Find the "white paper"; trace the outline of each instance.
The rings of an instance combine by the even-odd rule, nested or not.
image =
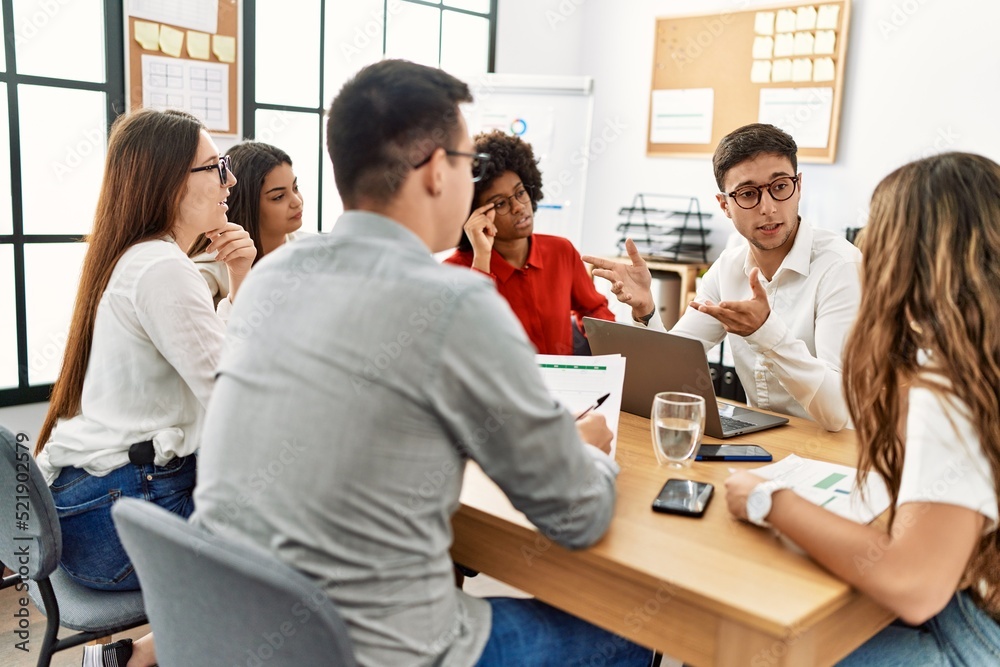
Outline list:
[[[816,54],[827,55],[831,55],[835,53],[836,37],[836,33],[830,29],[825,31],[818,31],[815,38],[814,51]]]
[[[839,12],[839,6],[835,5],[824,5],[819,7],[816,25],[816,28],[822,30],[836,30],[838,26]]]
[[[775,39],[774,54],[774,58],[781,58],[791,56],[794,54],[795,39],[794,34],[790,33],[777,35]]]
[[[769,59],[772,57],[774,42],[774,40],[770,37],[757,36],[753,42],[752,57],[756,59]]]
[[[804,82],[812,80],[812,64],[809,58],[797,58],[793,61],[792,76],[792,80],[796,82]]]
[[[755,16],[755,33],[759,35],[774,35],[774,30],[775,16],[774,12],[758,12]]]
[[[656,90],[652,92],[652,107],[650,137],[651,143],[668,144],[711,144],[714,103],[714,89],[710,88],[696,89]]]
[[[811,32],[796,32],[794,40],[794,55],[812,55],[814,46],[814,38]]]
[[[608,427],[614,435],[611,446],[611,457],[615,455],[625,369],[625,358],[620,355],[600,355],[588,357],[538,354],[536,358],[544,384],[552,395],[557,400],[573,414],[577,414],[586,409],[607,392],[611,395],[594,411],[605,417]]]
[[[771,80],[775,83],[787,82],[791,81],[792,73],[792,61],[789,59],[780,59],[774,61],[771,73]]]
[[[217,32],[219,0],[130,0],[128,7],[128,14],[134,17],[213,34]]]
[[[784,9],[777,12],[775,30],[779,33],[791,32],[795,31],[797,22],[796,15],[796,11]]]
[[[771,80],[771,70],[772,66],[771,61],[765,60],[758,60],[753,62],[751,73],[751,83],[769,83]]]
[[[828,87],[815,87],[811,88],[761,88],[758,122],[772,124],[790,133],[800,148],[826,148],[829,142],[830,124],[832,113],[833,89]],[[772,81],[776,79],[772,70]]]
[[[890,506],[890,496],[882,478],[877,473],[871,472],[866,479],[864,498],[855,487],[857,472],[855,468],[811,459],[802,458],[792,454],[778,462],[755,469],[753,473],[767,479],[778,479],[789,484],[796,494],[840,516],[859,523],[870,523]]]
[[[814,63],[813,72],[813,80],[816,82],[822,82],[833,81],[835,77],[835,62],[830,58],[826,57],[816,59]]]
[[[225,132],[229,130],[229,65],[202,61],[142,54],[143,107],[163,110],[168,108],[185,110],[194,115],[210,130]]]
[[[811,30],[815,29],[817,20],[817,10],[811,6],[798,7],[796,18],[796,30]]]

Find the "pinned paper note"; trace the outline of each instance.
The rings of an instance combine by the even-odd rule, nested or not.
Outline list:
[[[758,12],[755,16],[755,33],[759,35],[772,35],[774,31],[775,16],[774,12]]]
[[[816,24],[816,28],[822,30],[836,30],[838,26],[839,12],[839,6],[835,5],[824,5],[819,7]]]
[[[810,59],[806,58],[797,58],[793,61],[792,70],[792,80],[796,82],[808,81],[812,81],[812,63]]]
[[[796,12],[793,10],[779,10],[776,16],[775,29],[777,33],[794,32],[796,28]]]
[[[792,33],[787,33],[785,34],[780,34],[776,36],[773,56],[776,58],[781,58],[794,55],[795,38]]]
[[[181,31],[166,25],[160,26],[159,43],[160,49],[167,55],[175,57],[180,57],[183,43],[184,33]]]
[[[143,49],[151,51],[159,51],[159,41],[160,25],[157,23],[136,20],[134,24],[135,28],[135,39]]]
[[[832,81],[835,77],[835,65],[833,59],[828,57],[815,59],[813,70],[813,80],[817,82]]]
[[[774,60],[771,72],[771,79],[773,83],[789,82],[792,78],[792,61],[789,59]]]
[[[187,33],[187,50],[189,57],[202,60],[209,60],[210,36],[205,33],[189,30]]]
[[[781,128],[793,136],[799,148],[827,148],[829,143],[832,113],[833,87],[799,88],[772,87],[761,87],[759,94],[758,122],[771,124]]]
[[[236,47],[235,38],[230,36],[213,35],[212,40],[213,44],[212,51],[220,61],[226,63],[231,63],[235,62],[236,56]]]
[[[813,30],[816,28],[817,16],[817,10],[811,6],[807,6],[803,7],[799,7],[796,14],[796,30]]]
[[[754,60],[751,71],[751,83],[769,83],[770,79],[772,66],[771,61],[767,60]]]
[[[771,37],[765,37],[759,36],[755,38],[753,46],[753,58],[758,59],[770,59],[772,56],[774,41]]]
[[[813,55],[814,38],[811,32],[796,32],[794,39],[794,55]]]
[[[827,54],[831,55],[835,53],[836,37],[836,33],[830,29],[823,31],[818,31],[815,38],[814,51],[817,54]]]

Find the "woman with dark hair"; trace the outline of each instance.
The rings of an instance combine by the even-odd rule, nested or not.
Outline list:
[[[542,179],[530,145],[515,136],[495,131],[475,136],[475,152],[490,154],[490,160],[483,166],[483,176],[475,185],[473,208],[457,250],[446,262],[472,268],[492,277],[501,295],[507,300],[538,352],[545,354],[571,354],[574,350],[574,326],[580,338],[581,319],[585,316],[614,321],[606,299],[597,292],[577,251],[569,241],[560,237],[533,233],[533,215],[542,196]]]
[[[254,263],[285,243],[309,234],[299,231],[302,224],[303,201],[289,155],[279,148],[262,142],[246,141],[232,147],[228,154],[233,171],[239,175],[239,185],[233,188],[228,201],[228,219],[244,228],[253,240],[257,253]],[[217,260],[213,253],[206,252],[208,240],[202,237],[197,240],[188,251],[188,256],[193,259],[208,283],[216,303],[224,297],[229,288],[228,278],[224,263]]]
[[[145,499],[184,517],[191,515],[200,432],[222,345],[228,308],[253,262],[255,249],[247,231],[226,220],[226,198],[236,181],[202,123],[186,112],[145,110],[118,118],[111,131],[103,180],[61,369],[35,451],[38,464],[51,489],[62,531],[62,567],[74,581],[91,588],[110,591],[139,590],[138,578],[111,521],[111,505],[120,495]],[[208,247],[226,265],[231,288],[216,310],[196,268],[183,251],[200,233],[210,239]]]
[[[887,526],[855,524],[809,502],[774,481],[766,481],[748,472],[740,472],[726,480],[730,512],[760,525],[770,525],[799,545],[822,565],[899,616],[903,623],[894,623],[852,653],[840,665],[996,665],[1000,650],[1000,534],[997,530],[1000,465],[1000,263],[1000,165],[976,154],[948,153],[909,163],[883,179],[873,195],[869,222],[857,239],[863,253],[862,298],[857,321],[844,350],[844,389],[860,447],[859,480],[874,471],[886,481],[892,500]]]

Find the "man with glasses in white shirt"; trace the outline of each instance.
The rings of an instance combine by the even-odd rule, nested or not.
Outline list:
[[[836,431],[848,424],[848,412],[841,385],[841,356],[844,340],[855,319],[860,300],[860,251],[835,232],[814,228],[799,218],[798,207],[802,189],[802,174],[797,172],[795,139],[775,126],[757,123],[741,127],[722,139],[713,156],[713,167],[719,191],[716,197],[722,209],[748,243],[724,251],[704,276],[697,296],[670,332],[703,341],[707,351],[728,337],[737,372],[751,406],[815,420],[827,430]],[[621,302],[631,305],[635,324],[663,330],[652,296],[650,271],[631,240],[626,242],[631,265],[591,256],[582,258],[595,266],[594,275],[611,281],[611,290]]]

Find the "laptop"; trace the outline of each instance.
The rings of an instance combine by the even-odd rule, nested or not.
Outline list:
[[[717,402],[704,346],[700,341],[668,333],[646,329],[642,327],[585,317],[584,325],[593,355],[620,354],[628,360],[626,364],[622,400],[622,411],[649,418],[654,397],[658,392],[675,391],[697,394],[704,398],[706,410],[705,434],[717,438],[726,438],[762,430],[787,423],[787,418],[768,414],[748,408]]]

